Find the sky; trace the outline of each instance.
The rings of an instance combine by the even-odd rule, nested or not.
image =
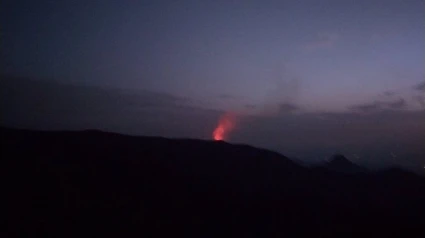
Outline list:
[[[394,162],[419,167],[425,165],[425,112],[425,27],[425,1],[384,0],[282,1],[253,0],[235,1],[114,1],[110,0],[90,1],[4,0],[0,6],[1,29],[0,54],[2,81],[2,125],[36,128],[99,128],[132,134],[211,139],[211,133],[222,116],[230,112],[236,115],[232,133],[227,136],[227,141],[253,144],[311,160],[317,160],[334,151],[347,152],[351,159],[369,163]],[[396,152],[389,152],[390,148],[401,148]]]

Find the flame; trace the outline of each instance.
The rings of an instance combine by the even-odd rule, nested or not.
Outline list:
[[[233,113],[227,112],[220,117],[220,118],[217,126],[213,132],[213,139],[217,141],[221,141],[224,140],[231,130],[233,130],[235,126],[235,116]]]

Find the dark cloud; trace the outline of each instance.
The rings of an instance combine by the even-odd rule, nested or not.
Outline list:
[[[407,103],[405,99],[401,98],[398,99],[394,101],[375,101],[371,103],[362,104],[354,105],[347,107],[351,110],[356,112],[369,113],[387,109],[395,110],[399,110],[404,109],[407,107]]]
[[[218,95],[220,99],[227,100],[234,100],[238,99],[238,97],[230,94],[222,94]]]
[[[181,97],[169,94],[163,93],[159,93],[147,91],[141,91],[137,92],[127,92],[121,93],[120,97],[127,103],[131,106],[135,106],[140,108],[157,107],[173,107],[186,105],[191,103],[193,101],[189,98],[185,97]],[[114,95],[113,91],[111,95]],[[116,97],[117,96],[115,92]]]
[[[425,81],[424,81],[420,83],[415,86],[414,89],[421,91],[425,91]]]
[[[291,113],[300,109],[299,106],[296,105],[291,103],[281,103],[283,104],[279,104],[279,112],[282,113]]]
[[[382,95],[387,97],[391,97],[397,94],[393,91],[385,91],[385,93],[384,91]]]
[[[187,97],[181,97],[171,94],[154,92],[146,90],[130,90],[83,85],[67,84],[58,83],[57,81],[37,80],[26,78],[14,77],[2,78],[1,85],[2,97],[11,105],[18,104],[19,108],[26,107],[35,111],[44,111],[48,112],[53,111],[64,113],[74,113],[90,111],[93,112],[101,112],[113,108],[124,109],[130,107],[138,109],[145,108],[160,108],[179,107],[185,105],[189,105],[193,101]]]
[[[113,131],[131,134],[156,135],[175,137],[199,137],[209,138],[211,129],[215,126],[216,120],[221,112],[216,110],[205,109],[197,105],[190,98],[164,93],[160,93],[144,90],[124,90],[112,88],[102,88],[90,86],[61,84],[53,81],[45,81],[17,78],[1,78],[0,85],[0,124],[5,126],[22,127],[41,129],[85,129],[89,128]]]
[[[407,107],[407,103],[406,102],[403,98],[399,98],[398,100],[391,102],[389,102],[385,103],[386,106],[391,109],[403,109]]]
[[[416,95],[418,96],[414,96],[413,99],[419,103],[424,109],[425,107],[425,96],[424,96]]]
[[[349,106],[348,108],[353,111],[366,113],[373,112],[380,110],[382,105],[378,102],[372,102],[374,103],[361,104]]]
[[[253,109],[257,108],[257,106],[253,104],[247,104],[246,103],[245,108],[249,109]]]
[[[286,64],[281,64],[277,63],[272,69],[273,74],[270,82],[273,86],[268,92],[267,90],[266,99],[264,104],[265,108],[268,105],[285,102],[290,102],[292,103],[297,100],[298,96],[299,96],[302,84],[302,80],[298,74],[290,67],[285,65]]]

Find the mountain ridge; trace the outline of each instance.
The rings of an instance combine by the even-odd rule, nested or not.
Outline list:
[[[158,137],[140,137],[95,131],[69,132],[57,132],[7,129],[1,128],[2,174],[9,183],[5,190],[7,224],[12,234],[49,235],[65,237],[74,237],[82,231],[103,236],[140,236],[161,237],[178,234],[187,237],[215,237],[220,236],[271,237],[281,236],[374,237],[378,236],[395,237],[400,234],[418,236],[423,234],[424,216],[425,182],[422,177],[408,173],[396,173],[346,174],[328,170],[312,169],[299,165],[279,153],[255,148],[248,145],[235,145],[228,143],[188,139],[170,139]]]

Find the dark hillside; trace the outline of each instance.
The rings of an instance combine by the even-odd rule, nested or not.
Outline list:
[[[7,234],[23,237],[74,237],[78,236],[111,237],[131,237],[135,236],[158,237],[180,236],[185,237],[360,237],[425,237],[425,178],[397,169],[375,173],[343,173],[327,169],[301,167],[284,156],[274,152],[245,145],[234,145],[228,143],[186,139],[173,139],[150,137],[135,137],[97,131],[63,132],[49,132],[18,130],[1,128],[1,172],[4,185],[3,195],[6,199],[2,215],[6,220]]]

